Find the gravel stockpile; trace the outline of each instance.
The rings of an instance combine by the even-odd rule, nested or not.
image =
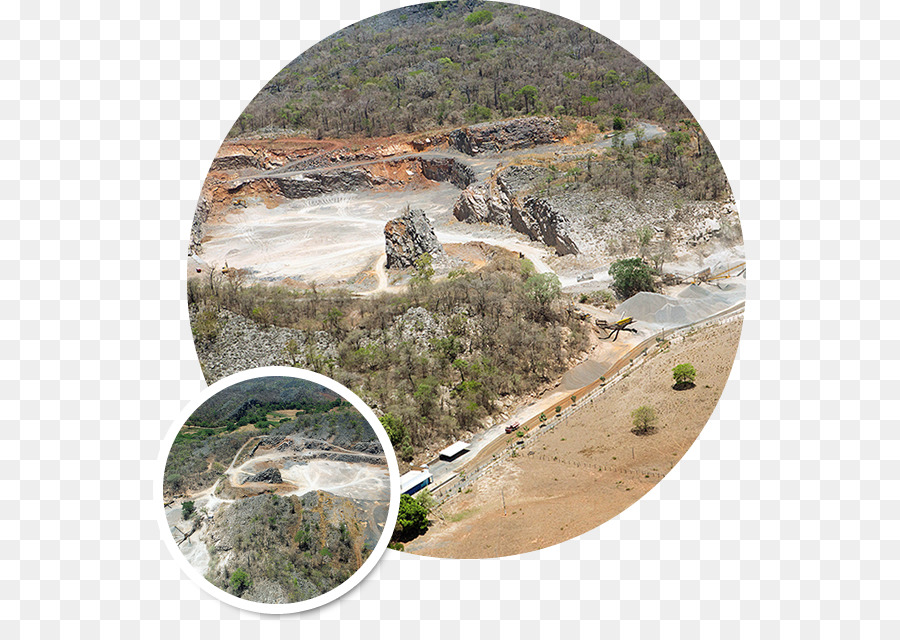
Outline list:
[[[615,313],[621,317],[632,317],[637,320],[663,327],[675,327],[697,322],[726,309],[743,300],[745,296],[743,284],[731,284],[716,288],[708,288],[695,285],[691,285],[674,297],[650,292],[641,292],[625,301],[616,308]]]

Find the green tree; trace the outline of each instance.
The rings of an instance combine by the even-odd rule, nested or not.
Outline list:
[[[638,435],[648,435],[654,432],[657,419],[657,415],[653,407],[644,405],[632,411],[632,415],[634,427],[633,432]]]
[[[531,105],[532,110],[535,104],[538,93],[538,89],[532,85],[526,85],[516,91],[516,94],[521,96],[524,101],[525,111],[529,113],[529,102]]]
[[[470,26],[475,26],[490,23],[493,19],[493,15],[491,11],[487,10],[477,10],[465,17],[465,23]]]
[[[608,270],[612,280],[611,289],[622,299],[627,299],[641,291],[654,291],[651,268],[640,258],[627,258],[613,263]]]
[[[401,497],[397,521],[392,539],[401,542],[407,542],[426,532],[430,524],[428,517],[428,511],[426,507],[414,498],[404,493]]]
[[[302,550],[309,548],[312,538],[308,528],[303,528],[298,530],[294,537],[294,541],[298,544],[298,548]]]
[[[411,278],[412,283],[419,285],[424,285],[430,282],[434,274],[433,262],[433,258],[430,253],[424,253],[416,258],[415,263],[416,273]]]
[[[406,435],[406,431],[400,419],[390,413],[388,413],[380,417],[379,419],[387,434],[391,442],[395,447],[401,443]]]
[[[403,438],[401,443],[401,447],[400,451],[401,459],[406,462],[410,462],[414,456],[414,449],[411,442],[411,438],[409,434],[405,434]]]
[[[235,594],[240,595],[252,585],[252,581],[246,571],[241,568],[239,568],[232,573],[230,579],[230,584]]]
[[[480,105],[476,103],[473,103],[466,112],[465,115],[468,122],[475,123],[485,121],[491,119],[492,113],[491,109]]]
[[[696,375],[696,371],[692,364],[688,363],[682,363],[673,368],[673,377],[676,383],[675,386],[678,389],[693,388]]]
[[[527,295],[544,309],[549,304],[560,296],[561,292],[561,287],[559,279],[554,273],[543,273],[536,274],[528,278],[525,283],[525,290]]]
[[[324,322],[323,320],[323,329],[328,330],[329,328],[333,332],[339,333],[341,330],[340,320],[344,317],[344,313],[341,309],[333,308],[327,312]]]
[[[218,335],[221,325],[217,314],[214,309],[204,309],[196,314],[193,320],[192,327],[192,332],[196,342],[200,343],[213,342]]]
[[[431,493],[428,489],[424,489],[417,493],[415,497],[416,502],[428,512],[432,510],[435,504],[435,500]]]
[[[614,69],[610,69],[605,75],[603,79],[603,85],[608,88],[613,87],[619,83],[619,77],[618,73]]]
[[[686,146],[690,141],[690,135],[683,131],[672,131],[666,134],[666,140],[670,142],[675,149],[675,153],[680,155],[687,152]]]
[[[642,147],[645,137],[645,131],[642,127],[638,126],[634,130],[634,139],[632,145],[632,147],[636,149]]]
[[[182,505],[182,515],[184,520],[189,519],[195,510],[195,505],[194,501],[185,501]]]

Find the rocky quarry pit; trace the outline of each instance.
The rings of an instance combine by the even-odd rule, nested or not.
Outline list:
[[[634,253],[636,232],[648,228],[654,233],[653,244],[666,245],[670,264],[685,263],[678,275],[696,271],[713,246],[741,244],[740,227],[733,204],[712,202],[679,202],[679,194],[660,191],[638,201],[601,188],[549,188],[560,163],[585,170],[585,157],[601,157],[614,141],[588,135],[572,141],[555,118],[525,117],[464,127],[426,137],[359,142],[288,139],[227,141],[219,152],[198,205],[191,234],[189,273],[226,265],[243,270],[255,280],[347,287],[356,292],[380,292],[390,285],[381,267],[409,268],[412,262],[399,254],[422,255],[422,247],[388,254],[393,243],[384,234],[386,224],[407,209],[423,210],[439,243],[427,238],[428,252],[437,258],[440,243],[482,243],[514,251],[531,259],[539,272],[554,271],[566,289],[588,273],[599,278],[613,260]],[[638,123],[644,141],[666,135],[654,124]],[[636,143],[633,131],[620,138],[624,145]],[[697,268],[684,262],[688,258],[699,261]]]
[[[384,453],[377,441],[349,441],[341,434],[340,444],[296,434],[251,437],[237,452],[231,464],[212,486],[189,495],[170,497],[165,514],[177,546],[194,568],[219,588],[234,592],[229,576],[239,568],[249,574],[252,586],[237,595],[257,602],[282,603],[308,599],[332,589],[353,574],[376,545],[384,526],[390,499],[390,482]],[[185,520],[183,506],[186,501],[194,502],[194,512]]]

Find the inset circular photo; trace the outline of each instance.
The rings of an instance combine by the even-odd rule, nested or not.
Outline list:
[[[215,384],[176,421],[164,445],[158,487],[163,538],[175,558],[205,591],[230,604],[262,613],[286,613],[307,610],[334,600],[356,586],[380,559],[393,532],[399,506],[399,473],[388,436],[371,410],[353,393],[327,377],[300,369],[269,367],[236,374]]]
[[[187,301],[198,359],[208,382],[261,363],[302,367],[329,375],[359,394],[383,422],[399,462],[403,496],[392,547],[417,555],[453,558],[490,558],[531,552],[568,541],[614,518],[654,488],[686,453],[709,420],[726,385],[741,335],[747,270],[738,207],[714,145],[695,116],[654,70],[605,36],[557,15],[519,5],[471,0],[411,5],[373,16],[336,32],[292,60],[248,102],[213,159],[196,208],[187,257]]]

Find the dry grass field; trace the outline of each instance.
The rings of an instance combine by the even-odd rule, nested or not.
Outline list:
[[[407,544],[406,551],[420,555],[457,558],[481,558],[519,554],[555,545],[591,530],[622,512],[656,485],[689,449],[710,417],[722,393],[734,361],[741,330],[741,321],[706,327],[661,350],[579,412],[537,439],[520,454],[503,462],[473,484],[470,491],[453,498],[441,508],[427,534]],[[658,416],[657,431],[651,435],[634,435],[631,412],[641,405],[653,406]],[[692,363],[697,371],[696,388],[680,391],[673,390],[672,367],[684,362]]]

